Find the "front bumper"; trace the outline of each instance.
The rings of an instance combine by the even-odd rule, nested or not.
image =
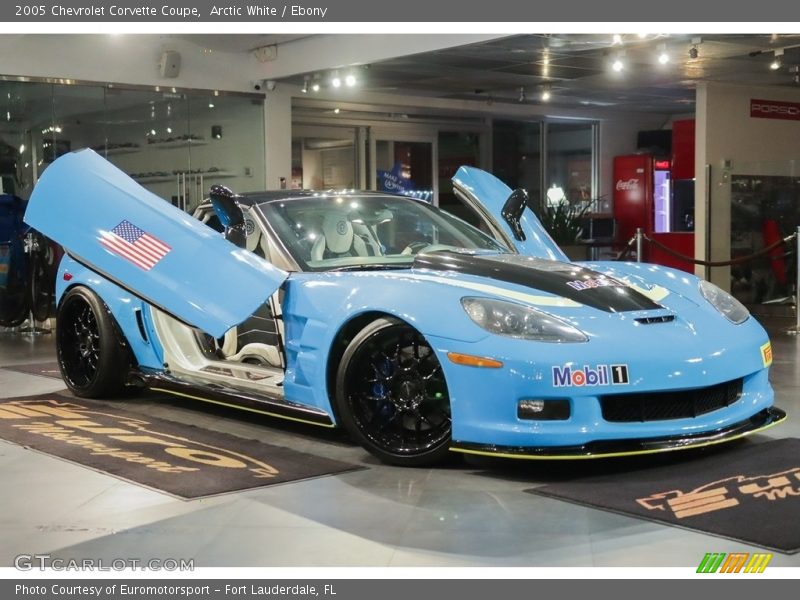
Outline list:
[[[591,459],[642,455],[704,447],[730,442],[767,429],[782,422],[786,417],[785,411],[770,406],[747,419],[714,431],[686,435],[655,438],[593,441],[582,445],[572,446],[524,447],[504,446],[453,441],[451,451],[468,454],[532,460],[559,460]]]

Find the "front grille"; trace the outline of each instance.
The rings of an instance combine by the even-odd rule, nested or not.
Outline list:
[[[743,379],[739,379],[708,387],[678,391],[607,395],[600,398],[603,419],[609,422],[639,422],[691,418],[729,406],[738,400],[742,393]]]

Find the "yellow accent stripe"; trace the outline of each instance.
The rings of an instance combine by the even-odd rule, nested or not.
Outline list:
[[[265,415],[291,421],[328,428],[335,428],[337,425],[320,423],[300,418],[283,415],[267,411],[220,401],[214,400],[163,388],[151,387],[150,389],[154,391],[159,391],[173,395],[223,406],[236,409]]]
[[[653,454],[712,446],[740,439],[755,433],[764,431],[783,422],[786,417],[757,429],[728,438],[683,446],[669,448],[606,453],[590,455],[550,455],[546,456],[536,455],[528,455],[486,451],[454,447],[449,448],[454,452],[483,456],[518,459],[523,460],[581,460],[632,456]]]

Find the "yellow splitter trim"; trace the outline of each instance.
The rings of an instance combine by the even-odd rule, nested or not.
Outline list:
[[[632,456],[654,454],[713,446],[737,440],[766,430],[785,421],[785,417],[756,429],[732,436],[728,438],[678,446],[670,448],[640,450],[582,455],[551,455],[543,456],[495,452],[453,447],[449,449],[454,452],[491,457],[508,458],[523,460],[582,460]]]

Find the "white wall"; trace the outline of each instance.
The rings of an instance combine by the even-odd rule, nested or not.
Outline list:
[[[696,180],[696,224],[695,255],[704,258],[706,245],[706,211],[709,204],[704,191],[708,182],[710,191],[711,260],[727,260],[730,256],[730,239],[731,199],[729,177],[724,177],[723,160],[732,160],[731,174],[741,173],[745,168],[749,174],[759,175],[776,174],[790,160],[800,160],[800,121],[776,120],[750,117],[750,99],[800,102],[800,90],[793,88],[740,86],[704,83],[698,86],[697,94],[696,160],[695,164]],[[711,269],[711,280],[725,289],[730,288],[730,267]],[[705,165],[711,165],[711,180],[706,182]],[[704,269],[697,268],[698,274],[704,274]]]

